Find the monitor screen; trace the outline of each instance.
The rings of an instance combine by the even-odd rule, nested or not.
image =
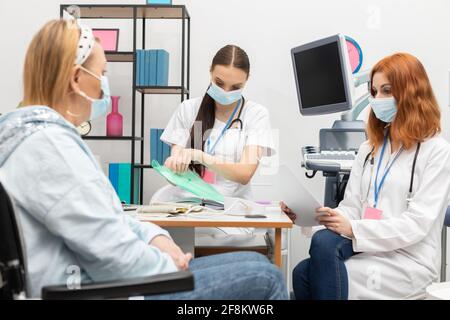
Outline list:
[[[320,133],[320,143],[321,151],[358,151],[359,147],[367,140],[367,137],[365,131],[357,130],[351,130],[329,129],[323,129]]]
[[[345,40],[342,36],[338,35],[300,46],[296,48],[292,49],[292,57],[299,101],[300,111],[303,115],[310,115],[323,114],[346,111],[352,109],[351,92],[353,86],[352,79],[349,75],[348,56]]]
[[[336,42],[307,50],[300,52],[295,55],[297,74],[299,78],[299,88],[302,93],[301,98],[303,108],[308,108],[345,102],[346,100],[342,68],[340,60],[338,44]]]

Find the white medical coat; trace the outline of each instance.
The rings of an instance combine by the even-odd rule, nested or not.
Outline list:
[[[450,183],[450,146],[442,137],[436,136],[422,143],[415,168],[413,192],[409,206],[406,201],[409,188],[412,167],[416,146],[404,151],[393,165],[385,181],[379,197],[378,208],[384,211],[382,220],[364,220],[362,216],[366,206],[364,201],[368,190],[368,204],[374,206],[374,182],[380,151],[375,155],[373,171],[369,161],[363,171],[364,160],[372,148],[367,142],[362,145],[354,164],[344,198],[337,210],[350,219],[354,234],[353,247],[355,252],[362,252],[348,259],[346,263],[349,280],[349,299],[413,299],[424,298],[426,287],[438,279],[440,262],[441,232],[446,209],[449,203]],[[387,164],[395,154],[391,155],[391,145],[388,143],[380,170],[380,177]],[[369,186],[371,170],[372,180]]]

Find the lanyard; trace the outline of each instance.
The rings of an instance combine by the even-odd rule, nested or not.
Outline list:
[[[374,208],[378,207],[377,206],[380,191],[391,168],[395,161],[396,161],[403,151],[403,147],[401,147],[401,148],[392,161],[387,167],[381,179],[380,184],[378,184],[378,177],[382,161],[386,147],[388,139],[387,135],[386,134],[381,152],[380,158],[378,163],[374,186]]]
[[[221,133],[217,139],[212,147],[209,145],[211,145],[211,141],[210,137],[208,138],[207,143],[207,153],[212,155],[213,154],[218,143],[221,140],[225,134],[225,133],[233,120],[234,117],[238,109],[241,107],[242,98],[237,105],[229,119],[226,124]]]
[[[372,184],[373,166],[373,158],[371,158],[370,161],[370,174],[369,187],[367,188],[367,192],[365,196],[365,201],[368,201],[369,194],[370,188],[371,182]],[[364,174],[364,170],[368,160],[369,156],[371,156],[373,152],[374,148],[373,148],[371,152],[367,155],[366,160],[364,163],[363,172]],[[361,176],[361,180],[362,182],[362,178]],[[361,199],[362,201],[364,200],[362,199]]]

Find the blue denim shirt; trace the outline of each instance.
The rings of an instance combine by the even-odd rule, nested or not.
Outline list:
[[[169,255],[148,244],[156,235],[169,235],[166,231],[153,224],[141,223],[123,212],[121,203],[109,181],[100,168],[86,144],[81,139],[74,126],[68,122],[55,111],[47,107],[33,106],[19,109],[0,117],[0,180],[12,199],[20,220],[25,246],[27,265],[27,289],[29,297],[39,297],[43,286],[57,284],[66,284],[70,287],[74,287],[80,282],[102,281],[132,278],[176,271],[176,266]]]

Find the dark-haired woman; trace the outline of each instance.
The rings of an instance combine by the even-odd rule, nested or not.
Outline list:
[[[250,63],[247,55],[240,47],[228,45],[218,51],[213,60],[210,71],[211,77],[211,82],[204,96],[183,102],[171,119],[164,132],[161,139],[172,146],[171,156],[166,161],[165,165],[176,172],[183,172],[188,170],[192,161],[199,163],[193,167],[206,181],[213,183],[218,190],[226,196],[230,196],[251,199],[250,182],[258,166],[261,156],[274,154],[273,142],[271,138],[271,130],[268,110],[259,104],[245,99],[242,94],[250,74]]]
[[[180,173],[192,168],[206,181],[212,184],[225,196],[252,199],[250,182],[258,167],[261,157],[275,155],[268,110],[263,106],[255,102],[245,99],[242,93],[250,76],[250,64],[248,56],[240,47],[229,45],[219,50],[214,57],[210,68],[211,82],[204,96],[194,99],[184,101],[172,117],[160,139],[172,146],[171,155],[165,162],[166,166],[176,172]],[[251,234],[253,230],[238,228],[228,228],[217,232],[229,234]],[[209,233],[216,233],[211,229]]]

